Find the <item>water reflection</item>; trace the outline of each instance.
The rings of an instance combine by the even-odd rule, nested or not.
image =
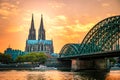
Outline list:
[[[94,70],[87,71],[83,70],[85,71],[75,72],[68,72],[54,71],[47,71],[43,73],[35,74],[36,73],[32,74],[28,74],[27,76],[27,80],[105,80],[105,75],[106,77],[107,72],[103,71],[105,72],[101,71],[92,71]]]
[[[75,72],[68,72],[56,71],[58,70],[54,71],[43,71],[45,72],[37,71],[18,71],[12,70],[14,71],[0,71],[0,80],[120,80],[120,71],[111,71],[108,73],[104,71],[92,71],[94,70],[87,71],[83,70],[85,71]]]
[[[74,79],[77,80],[105,80],[105,79],[107,72],[105,71],[101,71],[87,70],[88,71],[85,70],[83,71],[81,71],[74,74]]]
[[[109,71],[111,72],[106,75],[106,79],[104,80],[120,80],[120,71],[118,70],[114,71]]]
[[[45,80],[45,77],[44,76],[40,74],[41,75],[32,74],[28,74],[27,76],[27,80]]]
[[[36,74],[28,74],[27,76],[27,80],[73,80],[73,73],[72,72],[68,72],[54,71],[47,71],[42,73]]]

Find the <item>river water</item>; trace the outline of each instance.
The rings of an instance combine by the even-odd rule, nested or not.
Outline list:
[[[64,72],[56,70],[44,71],[20,71],[13,70],[9,71],[0,71],[0,80],[120,80],[120,70],[112,71],[108,72],[96,71],[89,71],[73,72]]]

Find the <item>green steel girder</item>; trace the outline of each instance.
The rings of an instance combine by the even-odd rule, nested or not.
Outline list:
[[[87,34],[88,36],[86,36],[86,38],[84,38],[84,40],[83,40],[85,42],[86,39],[86,43],[89,39],[92,38],[92,36],[97,33],[100,33],[98,31],[101,31],[99,29],[101,29],[101,28],[104,29],[104,26],[108,26],[108,24],[107,25],[106,24],[103,26],[103,24],[101,24],[102,26],[100,27],[100,25],[99,25],[100,23],[98,25],[95,26],[95,29],[93,29],[94,27],[92,28],[92,30],[89,32],[89,34]],[[102,23],[104,22],[102,21]],[[106,27],[105,29],[107,29]],[[88,37],[88,38],[87,38]]]
[[[120,38],[116,36],[118,36],[118,33],[115,34],[115,35],[110,38],[112,39],[108,39],[110,40],[105,44],[110,46],[103,46],[103,48],[106,47],[108,47],[104,49],[108,50],[112,50],[113,45],[116,41],[117,43],[117,40]]]
[[[104,47],[104,45],[105,44],[109,44],[108,43],[110,44],[114,38],[116,38],[118,36],[117,29],[113,29],[115,30],[111,31],[111,34],[107,36],[104,40],[104,42],[105,42],[102,47]],[[105,47],[108,46],[108,45],[105,46]],[[111,45],[112,45],[112,44],[111,43]]]
[[[90,53],[91,51],[88,51],[87,53],[86,46],[88,43],[93,43],[97,46],[99,46],[95,49],[97,50],[91,50],[93,51],[91,52],[104,51],[110,50],[111,45],[113,45],[113,43],[116,43],[111,41],[110,43],[110,40],[118,36],[119,36],[120,32],[120,16],[112,16],[114,17],[110,17],[106,19],[105,19],[94,26],[88,33],[85,37],[82,42],[82,44],[79,49],[80,53],[79,51],[79,54]],[[119,38],[116,40],[115,40],[116,42]],[[99,50],[96,49],[100,48],[99,49]],[[92,49],[94,49],[93,47]],[[117,36],[114,36],[115,35]]]
[[[107,18],[101,21],[94,26],[93,27],[87,34],[83,40],[81,44],[67,44],[61,49],[60,53],[60,57],[67,57],[74,56],[85,55],[90,54],[94,52],[98,52],[107,51],[113,50],[113,45],[118,41],[119,44],[120,32],[120,16],[113,16],[108,18]]]
[[[60,54],[60,57],[71,56],[77,55],[78,53],[79,44],[66,44],[61,50],[59,54]]]
[[[109,43],[110,41],[109,41],[112,38],[112,36],[114,36],[116,33],[118,29],[115,28],[111,30],[108,31],[106,31],[105,35],[100,36],[102,38],[100,39],[99,38],[96,40],[96,38],[93,38],[95,44],[96,43],[96,45],[98,45],[99,47],[101,47],[102,50],[104,50],[104,48],[103,47],[105,44]],[[101,44],[100,44],[101,43]],[[103,45],[103,46],[102,46]],[[102,48],[103,48],[103,49]]]

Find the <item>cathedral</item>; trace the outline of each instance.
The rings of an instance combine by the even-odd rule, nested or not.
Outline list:
[[[32,15],[31,26],[29,30],[28,40],[27,38],[26,43],[25,52],[42,52],[51,54],[54,53],[53,42],[52,40],[46,40],[45,30],[44,27],[43,21],[43,17],[41,14],[40,28],[39,26],[38,35],[38,39],[36,39],[36,30],[34,24],[34,17],[32,13]]]

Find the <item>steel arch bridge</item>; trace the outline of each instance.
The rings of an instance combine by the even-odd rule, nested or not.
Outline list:
[[[120,49],[119,45],[120,47],[119,42],[120,44],[119,40],[120,36],[120,15],[118,16],[113,16],[105,19],[99,22],[94,26],[93,27],[87,34],[83,40],[81,44],[67,44],[61,49],[60,53],[60,57],[69,57],[74,56],[87,55],[92,53],[92,54],[96,52],[102,52],[109,51],[118,50]]]

